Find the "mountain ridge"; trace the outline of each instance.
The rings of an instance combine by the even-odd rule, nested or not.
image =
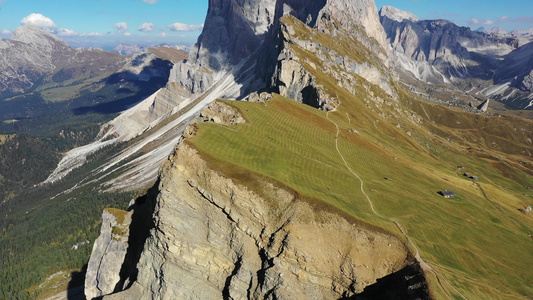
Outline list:
[[[527,230],[518,229],[529,220],[516,210],[523,203],[519,195],[529,177],[512,183],[512,191],[505,192],[501,185],[485,181],[472,185],[505,198],[501,210],[486,204],[493,196],[484,198],[456,168],[466,160],[470,168],[486,172],[491,181],[509,183],[499,170],[511,165],[521,174],[531,174],[529,167],[516,160],[529,161],[527,133],[532,123],[489,114],[472,113],[461,108],[426,103],[405,91],[394,79],[398,76],[389,66],[389,50],[380,46],[379,40],[366,33],[360,24],[339,24],[340,17],[334,15],[345,3],[341,1],[318,10],[317,17],[302,17],[295,2],[286,3],[274,36],[265,37],[272,47],[263,61],[256,58],[265,51],[232,52],[232,44],[210,55],[205,46],[191,55],[198,57],[175,67],[172,84],[184,89],[193,97],[207,90],[210,96],[239,98],[255,88],[260,88],[240,102],[215,101],[184,133],[184,139],[165,163],[154,189],[157,190],[155,225],[143,247],[138,265],[140,274],[147,274],[129,289],[105,297],[111,299],[165,297],[178,297],[188,285],[185,278],[206,286],[205,290],[187,292],[204,295],[251,298],[257,297],[288,298],[314,294],[303,279],[297,285],[302,289],[287,290],[284,277],[290,283],[299,266],[280,272],[286,264],[283,247],[279,247],[278,237],[272,236],[269,246],[255,238],[257,222],[244,217],[239,207],[252,207],[232,188],[212,186],[222,176],[227,182],[238,183],[260,195],[261,183],[272,180],[291,192],[320,205],[331,205],[336,214],[349,214],[391,232],[408,244],[410,253],[421,261],[437,261],[423,270],[430,294],[420,297],[503,297],[502,287],[486,288],[501,272],[509,283],[520,282],[515,273],[527,274],[514,260],[506,266],[498,265],[497,271],[475,267],[495,254],[504,255],[507,244],[527,257]],[[188,219],[189,207],[194,207],[204,215],[213,216],[214,226],[192,226]],[[338,296],[355,296],[364,288],[349,284],[333,284],[333,292]],[[455,277],[452,284],[447,269],[483,280],[484,288]],[[445,187],[453,187],[461,195],[456,202],[442,200],[437,192]],[[229,73],[235,85],[227,91],[210,89]],[[477,225],[498,232],[498,237],[491,241],[480,235]],[[213,169],[198,171],[188,165],[202,166],[191,153],[198,153]],[[443,230],[458,238],[477,241],[463,245],[451,243]],[[260,217],[264,213],[256,211],[255,217],[269,236],[271,224]],[[209,16],[220,17],[225,3],[216,2]],[[504,222],[518,234],[505,235],[495,223]],[[506,291],[518,296],[529,292],[513,284]],[[194,245],[187,243],[192,232],[187,227],[202,229],[200,237],[194,236]],[[433,49],[419,58],[438,60],[439,51]],[[450,22],[438,21],[433,26],[447,26],[448,33],[457,29]],[[280,226],[273,226],[289,236],[301,234]],[[230,240],[218,233],[218,225],[231,232]],[[481,211],[499,216],[488,220],[477,214]],[[509,141],[502,137],[501,128],[509,128]],[[477,244],[487,245],[487,252],[478,253]],[[156,274],[174,274],[178,282]],[[264,37],[263,23],[250,23],[261,24],[258,39]],[[208,36],[211,26],[205,26],[203,39]],[[218,253],[212,262],[206,253]],[[464,253],[476,253],[476,258],[466,257]],[[458,45],[452,36],[446,41]],[[459,53],[467,50],[459,44]],[[263,92],[269,86],[271,94]],[[255,242],[245,242],[250,236]],[[377,20],[377,13],[369,20]]]
[[[499,101],[513,108],[520,109],[530,109],[532,100],[530,90],[529,69],[525,70],[522,66],[529,66],[528,57],[530,53],[530,44],[526,43],[520,38],[512,35],[487,33],[472,30],[467,27],[460,27],[451,22],[443,20],[420,20],[408,19],[395,20],[395,15],[407,13],[397,9],[385,8],[380,13],[380,19],[385,29],[397,63],[398,68],[427,83],[446,84],[470,91],[469,95],[475,99],[478,95]],[[510,65],[517,66],[521,68],[511,68]],[[519,54],[527,51],[528,55]]]

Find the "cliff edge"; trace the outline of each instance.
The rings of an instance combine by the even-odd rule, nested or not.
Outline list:
[[[222,297],[228,299],[297,299],[301,298],[324,299],[348,297],[360,292],[378,279],[402,269],[411,262],[407,250],[401,241],[390,235],[353,222],[334,213],[316,209],[311,204],[300,199],[290,191],[266,182],[262,183],[259,191],[253,191],[213,170],[193,147],[183,142],[162,168],[154,218],[155,226],[146,242],[138,264],[139,274],[137,281],[127,290],[104,298],[107,299],[214,299]]]

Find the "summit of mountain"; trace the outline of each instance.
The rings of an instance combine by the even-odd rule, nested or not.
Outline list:
[[[489,34],[507,34],[508,32],[504,29],[502,27],[496,26],[492,26],[494,27],[486,28],[482,27],[475,30],[478,31],[483,32]]]
[[[42,29],[38,26],[33,24],[26,24],[19,27],[12,33],[11,40],[16,41],[22,42],[28,44],[39,45],[51,48],[70,48],[67,43],[59,38],[54,34],[46,30]]]
[[[413,22],[415,22],[419,21],[419,18],[414,14],[410,12],[403,10],[397,8],[392,6],[384,6],[380,9],[380,13],[379,11],[381,17],[386,17],[391,20],[398,22],[402,22],[405,20]]]

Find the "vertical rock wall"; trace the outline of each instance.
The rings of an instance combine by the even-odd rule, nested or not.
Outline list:
[[[94,244],[91,256],[87,269],[85,285],[85,296],[89,299],[109,294],[117,291],[122,290],[123,286],[118,285],[121,279],[119,274],[124,262],[128,248],[129,227],[132,213],[127,213],[123,211],[112,209],[105,209],[102,215],[102,225],[100,235]]]

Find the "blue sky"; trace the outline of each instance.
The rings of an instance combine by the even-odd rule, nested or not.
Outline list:
[[[533,0],[376,0],[376,4],[378,9],[385,5],[388,5],[412,12],[421,19],[447,19],[461,26],[467,26],[475,30],[480,27],[490,28],[496,26],[501,27],[507,31],[528,29],[533,28]]]
[[[0,32],[5,39],[10,33],[23,23],[35,23],[55,33],[72,44],[92,44],[102,47],[109,47],[114,44],[123,43],[133,44],[138,43],[147,44],[166,43],[190,45],[194,43],[199,35],[206,16],[208,1],[188,0],[45,0],[0,0]]]

